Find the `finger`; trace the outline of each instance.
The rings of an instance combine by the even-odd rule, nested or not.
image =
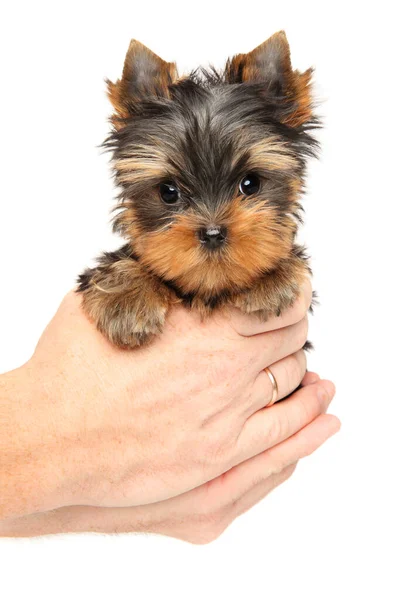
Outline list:
[[[257,482],[259,476],[262,480],[246,493],[236,504],[236,516],[243,514],[267,496],[272,490],[285,481],[292,475],[299,460],[313,453],[328,439],[340,430],[340,422],[334,415],[321,415],[302,430],[281,444],[252,459],[255,463],[250,467],[259,473],[255,476]],[[281,469],[276,472],[274,471],[269,475],[271,469]],[[237,478],[244,475],[237,473]]]
[[[305,386],[310,385],[319,381],[320,379],[319,375],[318,374],[313,372],[307,371],[305,374],[303,379],[301,383],[302,387],[307,387]]]
[[[229,322],[233,329],[242,336],[251,336],[290,326],[302,320],[311,306],[312,298],[312,288],[310,280],[306,279],[302,286],[298,297],[292,306],[286,310],[279,316],[273,316],[266,321],[261,321],[256,314],[246,314],[233,307],[229,314]]]
[[[302,349],[307,338],[308,334],[308,318],[306,315],[302,320],[285,328],[261,334],[246,338],[242,338],[243,342],[242,347],[243,352],[246,356],[251,357],[250,369],[254,372],[255,376],[266,367],[282,359],[293,354]]]
[[[312,421],[318,416],[326,411],[335,393],[335,388],[332,382],[326,380],[322,380],[303,388],[301,388],[284,401],[258,411],[248,418],[236,442],[236,454],[233,458],[237,464],[272,447],[293,435]]]
[[[275,401],[281,400],[298,388],[305,375],[306,369],[306,356],[305,351],[301,350],[273,364],[268,367],[277,384],[278,392]],[[246,414],[247,418],[254,413],[264,407],[268,407],[272,406],[273,396],[273,385],[267,373],[263,370],[257,377],[254,383],[251,395],[251,405]]]
[[[233,520],[249,510],[265,498],[269,493],[289,479],[295,470],[297,463],[289,465],[279,472],[271,475],[241,497],[235,504],[235,513],[233,516]]]
[[[280,474],[287,469],[286,475],[289,475],[292,468],[299,460],[311,454],[340,429],[340,421],[333,415],[321,415],[288,439],[256,456],[241,463],[208,484],[220,498],[226,496],[236,499],[239,514],[253,505],[281,482]]]

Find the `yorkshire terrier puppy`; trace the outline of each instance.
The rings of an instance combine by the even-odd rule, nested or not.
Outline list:
[[[161,332],[170,306],[180,302],[205,316],[229,304],[247,313],[254,312],[264,319],[278,314],[293,303],[309,270],[303,247],[296,244],[296,235],[301,216],[300,198],[304,187],[306,159],[316,154],[317,144],[311,131],[318,126],[311,94],[312,68],[302,73],[292,69],[289,46],[284,32],[279,32],[247,54],[239,54],[229,59],[222,70],[200,67],[185,76],[178,75],[175,63],[166,62],[136,40],[131,42],[125,61],[121,79],[113,83],[108,81],[108,94],[115,111],[111,117],[112,131],[104,145],[112,151],[115,180],[121,191],[113,228],[128,241],[119,251],[103,253],[94,268],[86,270],[79,278],[78,290],[82,295],[84,309],[100,331],[113,343],[121,347],[134,347],[147,342]]]

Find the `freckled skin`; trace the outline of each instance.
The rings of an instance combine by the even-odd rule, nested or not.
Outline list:
[[[303,189],[306,158],[314,154],[317,146],[309,131],[319,124],[313,116],[310,88],[311,70],[301,73],[292,69],[286,36],[280,32],[247,54],[240,54],[228,60],[223,72],[200,68],[183,77],[178,77],[175,64],[165,62],[140,43],[132,40],[125,62],[122,78],[115,83],[109,82],[109,97],[114,106],[113,129],[105,144],[111,151],[116,182],[121,190],[113,227],[128,241],[120,250],[100,257],[96,266],[80,275],[78,291],[82,293],[84,309],[100,330],[114,343],[122,347],[132,347],[145,343],[161,332],[170,306],[179,301],[204,316],[231,304],[246,312],[254,312],[264,319],[279,313],[293,303],[309,270],[305,253],[295,242],[300,213],[300,196]],[[224,230],[223,242],[212,250],[202,242],[199,231]],[[178,195],[174,203],[163,202],[159,187],[164,181],[174,185]],[[256,177],[259,187],[247,196],[239,184],[249,173]]]

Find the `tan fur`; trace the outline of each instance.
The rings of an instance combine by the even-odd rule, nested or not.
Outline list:
[[[155,150],[151,154],[143,152],[139,149],[132,156],[114,161],[113,165],[115,169],[118,184],[129,183],[142,182],[147,179],[152,179],[157,178],[162,179],[167,172],[171,174],[171,168],[168,163],[164,154]]]
[[[293,202],[297,202],[299,199],[303,190],[303,182],[301,178],[295,178],[290,181],[289,185],[291,190],[289,198],[289,200]]]
[[[296,157],[290,149],[290,148],[277,138],[271,136],[268,140],[268,142],[264,141],[245,149],[250,152],[250,158],[248,163],[250,171],[252,169],[257,170],[260,166],[264,166],[270,170],[277,170],[287,172],[295,169],[298,163]]]
[[[132,214],[130,230],[133,248],[140,253],[141,261],[160,277],[174,281],[186,293],[197,291],[200,295],[220,292],[224,290],[233,290],[247,287],[263,272],[274,269],[278,262],[289,255],[291,249],[295,225],[289,216],[285,225],[278,224],[276,210],[263,204],[238,198],[203,222],[190,213],[180,215],[169,228],[146,235],[139,231]],[[229,232],[227,242],[221,250],[211,255],[202,248],[196,234],[200,226],[206,226],[215,221],[221,226],[226,226]]]

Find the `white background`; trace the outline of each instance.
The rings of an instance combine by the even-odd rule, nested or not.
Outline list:
[[[118,78],[130,38],[137,38],[167,60],[176,60],[181,71],[210,62],[220,67],[229,55],[250,50],[276,31],[285,28],[291,45],[294,66],[303,70],[313,64],[325,123],[322,160],[310,166],[309,190],[305,203],[307,219],[304,236],[312,253],[315,282],[322,303],[310,327],[316,350],[309,359],[309,367],[336,382],[338,393],[331,410],[342,419],[342,431],[298,467],[292,479],[231,526],[219,540],[208,546],[195,546],[161,537],[82,535],[0,541],[0,596],[5,600],[32,598],[51,599],[199,598],[301,599],[317,600],[365,598],[400,599],[399,560],[399,393],[399,138],[398,35],[393,2],[253,2],[138,2],[133,1],[4,2],[0,22],[1,95],[0,260],[0,370],[5,371],[23,363],[30,356],[38,337],[76,276],[98,252],[118,246],[109,229],[109,215],[114,193],[106,158],[97,148],[106,135],[109,110],[103,77]]]

